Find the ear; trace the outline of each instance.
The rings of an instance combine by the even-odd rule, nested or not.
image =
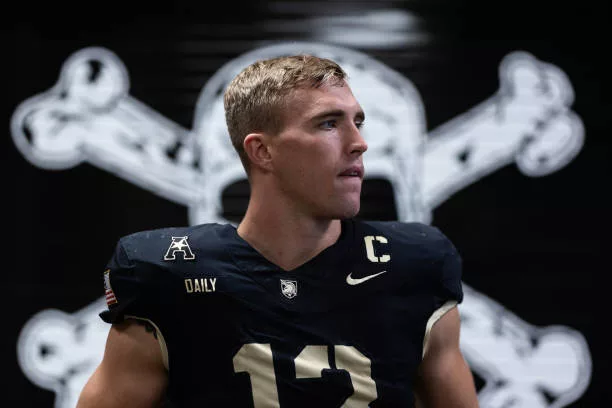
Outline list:
[[[243,143],[243,147],[250,160],[251,165],[268,171],[272,169],[271,156],[268,145],[267,145],[265,136],[261,133],[251,133],[246,136]]]

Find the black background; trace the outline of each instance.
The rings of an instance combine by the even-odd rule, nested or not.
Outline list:
[[[587,339],[593,358],[593,376],[588,390],[572,407],[605,406],[610,400],[606,387],[610,379],[606,326],[607,276],[611,270],[609,253],[612,201],[609,196],[612,157],[609,43],[609,7],[585,1],[566,5],[540,2],[487,3],[449,0],[410,2],[321,2],[310,8],[311,15],[337,15],[371,8],[402,7],[423,18],[420,28],[432,37],[430,43],[393,49],[362,49],[408,77],[415,84],[424,102],[428,129],[433,129],[491,96],[498,89],[498,64],[507,53],[522,49],[561,68],[571,80],[576,96],[573,108],[585,123],[585,145],[576,159],[563,169],[546,177],[528,178],[511,164],[462,190],[434,210],[433,222],[451,238],[464,258],[464,281],[508,308],[534,326],[565,325],[580,331]],[[19,103],[56,83],[61,65],[70,54],[89,45],[105,46],[117,54],[128,68],[131,82],[130,94],[187,129],[191,128],[196,101],[203,84],[224,63],[256,46],[256,40],[306,39],[303,34],[276,36],[258,31],[256,21],[301,17],[292,12],[261,2],[186,5],[182,3],[153,5],[112,3],[37,6],[17,4],[4,14],[3,90],[5,134],[2,140],[3,216],[4,220],[2,290],[2,360],[6,406],[53,407],[54,393],[33,386],[20,370],[15,356],[16,338],[22,326],[34,314],[48,307],[74,313],[102,295],[100,275],[118,237],[133,231],[188,223],[186,207],[165,200],[88,164],[57,172],[34,167],[17,151],[10,136],[10,117]],[[223,45],[198,52],[197,44],[213,40]]]

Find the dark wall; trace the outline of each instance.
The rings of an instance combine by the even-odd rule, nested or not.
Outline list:
[[[588,348],[575,350],[585,385],[573,378],[579,396],[562,405],[554,392],[544,393],[550,406],[591,407],[610,401],[605,388],[608,381],[608,344],[603,317],[608,259],[611,202],[609,194],[612,154],[608,49],[608,9],[583,2],[570,8],[534,2],[516,2],[496,8],[476,2],[335,1],[306,6],[300,2],[261,2],[219,4],[220,11],[203,6],[144,6],[130,10],[118,4],[100,5],[68,17],[69,6],[47,7],[31,13],[23,5],[5,22],[4,76],[5,134],[2,151],[5,267],[1,280],[4,319],[1,360],[6,370],[4,392],[9,406],[53,407],[57,389],[68,396],[72,373],[49,371],[49,386],[36,385],[24,372],[16,354],[21,329],[39,312],[50,309],[64,312],[66,323],[79,326],[75,314],[102,296],[101,272],[119,236],[135,231],[191,223],[187,207],[89,160],[66,169],[45,168],[29,161],[16,145],[10,123],[20,103],[51,88],[57,81],[62,65],[72,53],[91,46],[103,47],[115,53],[127,68],[130,82],[129,95],[189,131],[197,117],[196,104],[203,86],[223,65],[251,49],[282,41],[314,41],[351,48],[371,56],[409,79],[421,97],[428,139],[440,138],[442,126],[497,94],[500,110],[513,90],[498,95],[500,62],[511,52],[522,50],[564,71],[576,96],[571,106],[553,106],[549,110],[571,109],[584,127],[584,144],[576,157],[558,170],[536,178],[523,174],[512,161],[484,174],[432,208],[431,223],[442,229],[453,241],[464,258],[464,283],[503,307],[489,310],[499,324],[491,338],[510,345],[532,373],[538,371],[538,347],[545,347],[551,327],[562,327],[561,334],[585,340]],[[392,183],[371,179],[364,188],[363,218],[393,219],[398,217]],[[244,210],[248,193],[244,182],[237,182],[223,191],[224,215],[236,221]],[[561,372],[574,364],[562,337],[558,342]],[[61,359],[61,345],[51,344],[39,353]],[[470,165],[480,145],[472,143],[462,159]],[[547,125],[543,119],[524,140],[534,140]],[[84,344],[77,326],[68,343]],[[492,128],[491,143],[498,143],[505,133]],[[476,370],[479,388],[492,380]],[[390,9],[397,18],[386,21]],[[549,374],[552,366],[545,366],[543,377]]]

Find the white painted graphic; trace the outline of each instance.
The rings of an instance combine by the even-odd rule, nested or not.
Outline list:
[[[424,106],[414,85],[404,76],[366,55],[345,48],[309,43],[289,43],[260,48],[239,57],[222,67],[206,84],[197,103],[193,130],[184,129],[129,95],[129,81],[125,65],[109,50],[91,47],[77,52],[64,63],[59,81],[51,89],[23,102],[13,114],[11,128],[15,145],[32,164],[46,169],[66,169],[86,161],[163,197],[188,207],[189,223],[227,222],[222,216],[221,194],[226,185],[247,178],[227,135],[221,96],[226,85],[242,68],[257,59],[298,52],[307,52],[337,60],[348,72],[353,91],[369,116],[363,133],[370,147],[364,158],[367,178],[386,178],[394,189],[398,220],[430,222],[432,210],[462,188],[513,162],[525,176],[538,177],[553,173],[572,161],[583,145],[584,131],[580,118],[570,109],[574,96],[570,81],[559,68],[520,51],[506,56],[499,66],[500,88],[492,97],[426,135]],[[486,381],[479,393],[482,408],[515,407],[563,407],[582,396],[591,379],[591,359],[587,343],[580,333],[568,327],[532,327],[490,298],[464,285],[466,296],[460,310],[463,319],[462,348],[473,371]],[[56,408],[71,408],[85,378],[101,358],[106,332],[101,330],[98,315],[90,313],[85,325],[60,325],[47,310],[33,317],[19,337],[19,360],[24,373],[38,385],[57,392]],[[68,353],[76,343],[65,340],[79,331],[92,341],[80,354]],[[105,304],[97,301],[89,307],[101,310]],[[46,347],[54,351],[45,357],[40,351]],[[87,363],[75,364],[75,357]]]
[[[28,378],[38,386],[56,393],[55,408],[75,408],[80,392],[101,360],[110,326],[99,318],[98,313],[106,308],[106,298],[102,297],[76,313],[70,314],[54,309],[44,310],[38,313],[29,320],[22,329],[17,343],[17,353],[19,365]]]

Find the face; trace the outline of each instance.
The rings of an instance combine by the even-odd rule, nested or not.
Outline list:
[[[360,132],[364,117],[361,107],[353,95],[348,85],[344,82],[343,86],[326,85],[315,89],[298,89],[290,99],[283,116],[284,125],[281,132],[268,138],[273,174],[282,193],[297,210],[317,218],[327,218],[331,219],[352,217],[359,212],[361,188],[364,174],[362,155],[368,147]]]

